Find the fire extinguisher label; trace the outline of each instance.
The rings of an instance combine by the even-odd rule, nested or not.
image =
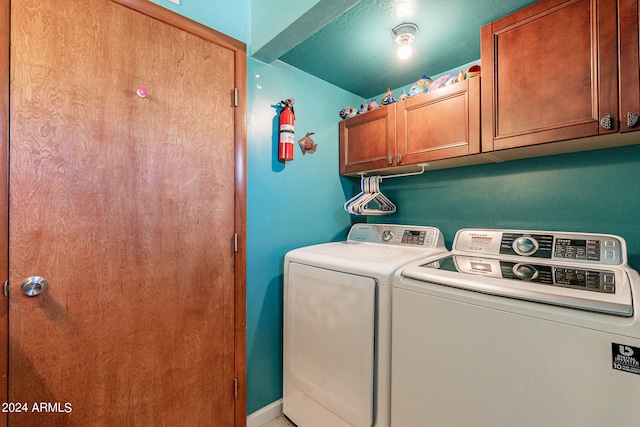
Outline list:
[[[280,136],[279,142],[282,143],[293,144],[294,142],[294,134],[292,133],[281,133]]]

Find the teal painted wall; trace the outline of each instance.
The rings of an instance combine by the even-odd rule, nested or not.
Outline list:
[[[449,248],[457,230],[464,227],[507,228],[607,233],[621,235],[627,241],[631,267],[640,270],[640,145],[545,157],[443,170],[430,171],[420,176],[383,180],[382,190],[398,207],[397,213],[391,216],[369,220],[375,222],[419,224],[437,226],[443,233]]]
[[[250,39],[250,0],[236,0],[232,1],[216,0],[180,0],[180,6],[176,5],[166,0],[150,0],[150,1],[218,31],[245,43],[248,44]]]
[[[338,175],[338,111],[353,100],[356,96],[278,61],[270,65],[248,59],[248,116],[247,259],[247,411],[251,413],[281,398],[282,394],[282,309],[283,263],[285,252],[298,247],[335,240],[344,240],[352,219],[342,208],[346,199],[345,190],[351,193],[352,183]],[[295,137],[296,141],[309,132],[316,132],[312,137],[318,146],[316,153],[303,155],[296,143],[294,160],[285,164],[278,161],[276,153],[278,112],[273,105],[286,98],[295,98]]]

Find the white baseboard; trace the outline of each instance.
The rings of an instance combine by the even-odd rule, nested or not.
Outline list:
[[[282,399],[280,399],[258,410],[251,414],[247,418],[247,427],[259,427],[263,425],[276,418],[282,414]]]

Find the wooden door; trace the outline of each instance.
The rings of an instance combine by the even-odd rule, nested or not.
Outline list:
[[[8,171],[9,109],[9,52],[10,48],[9,37],[10,11],[9,0],[0,0],[0,283],[8,283]],[[8,402],[7,380],[8,360],[8,299],[0,296],[0,379],[0,400]],[[7,425],[7,412],[0,412],[0,426]]]
[[[237,119],[241,116],[231,103],[245,52],[200,37],[207,31],[191,22],[187,32],[159,20],[170,15],[148,2],[120,1],[155,14],[158,20],[108,0],[11,0],[11,24],[9,280],[11,284],[9,334],[9,402],[19,403],[9,415],[9,425],[88,426],[227,426],[244,419],[244,405],[233,396],[237,378],[243,383],[242,333],[243,293],[235,270],[244,271],[243,259],[234,250],[234,233],[244,215],[236,186],[245,185],[236,170],[243,169]],[[21,281],[31,276],[43,276],[49,285],[39,296],[28,297],[20,290]],[[139,96],[143,86],[149,96]]]
[[[481,52],[483,67],[482,109],[483,133],[482,138],[483,152],[617,132],[618,128],[617,41],[616,0],[543,0],[482,28],[481,35]],[[606,116],[611,117],[611,130],[600,126],[600,120]]]
[[[640,41],[639,30],[640,14],[638,0],[618,0],[618,23],[619,27],[620,83],[620,131],[624,132],[640,130],[640,84]]]
[[[396,108],[394,103],[352,118],[344,120],[339,123],[340,145],[340,173],[346,174],[388,167],[395,164],[396,142]]]
[[[397,142],[398,150],[402,157],[400,163],[404,165],[456,157],[479,153],[480,147],[480,78],[469,79],[429,93],[409,98],[396,104],[397,124]]]

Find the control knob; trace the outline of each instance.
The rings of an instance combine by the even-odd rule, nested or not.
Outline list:
[[[512,245],[513,250],[519,255],[525,256],[529,256],[533,254],[538,250],[539,246],[537,240],[531,237],[527,236],[522,236],[516,239],[515,239]]]
[[[512,270],[516,277],[522,280],[533,280],[538,277],[538,270],[534,266],[523,264],[516,264]]]
[[[382,234],[382,240],[386,242],[390,241],[393,237],[393,234],[391,230],[387,229],[388,230],[384,230]]]

